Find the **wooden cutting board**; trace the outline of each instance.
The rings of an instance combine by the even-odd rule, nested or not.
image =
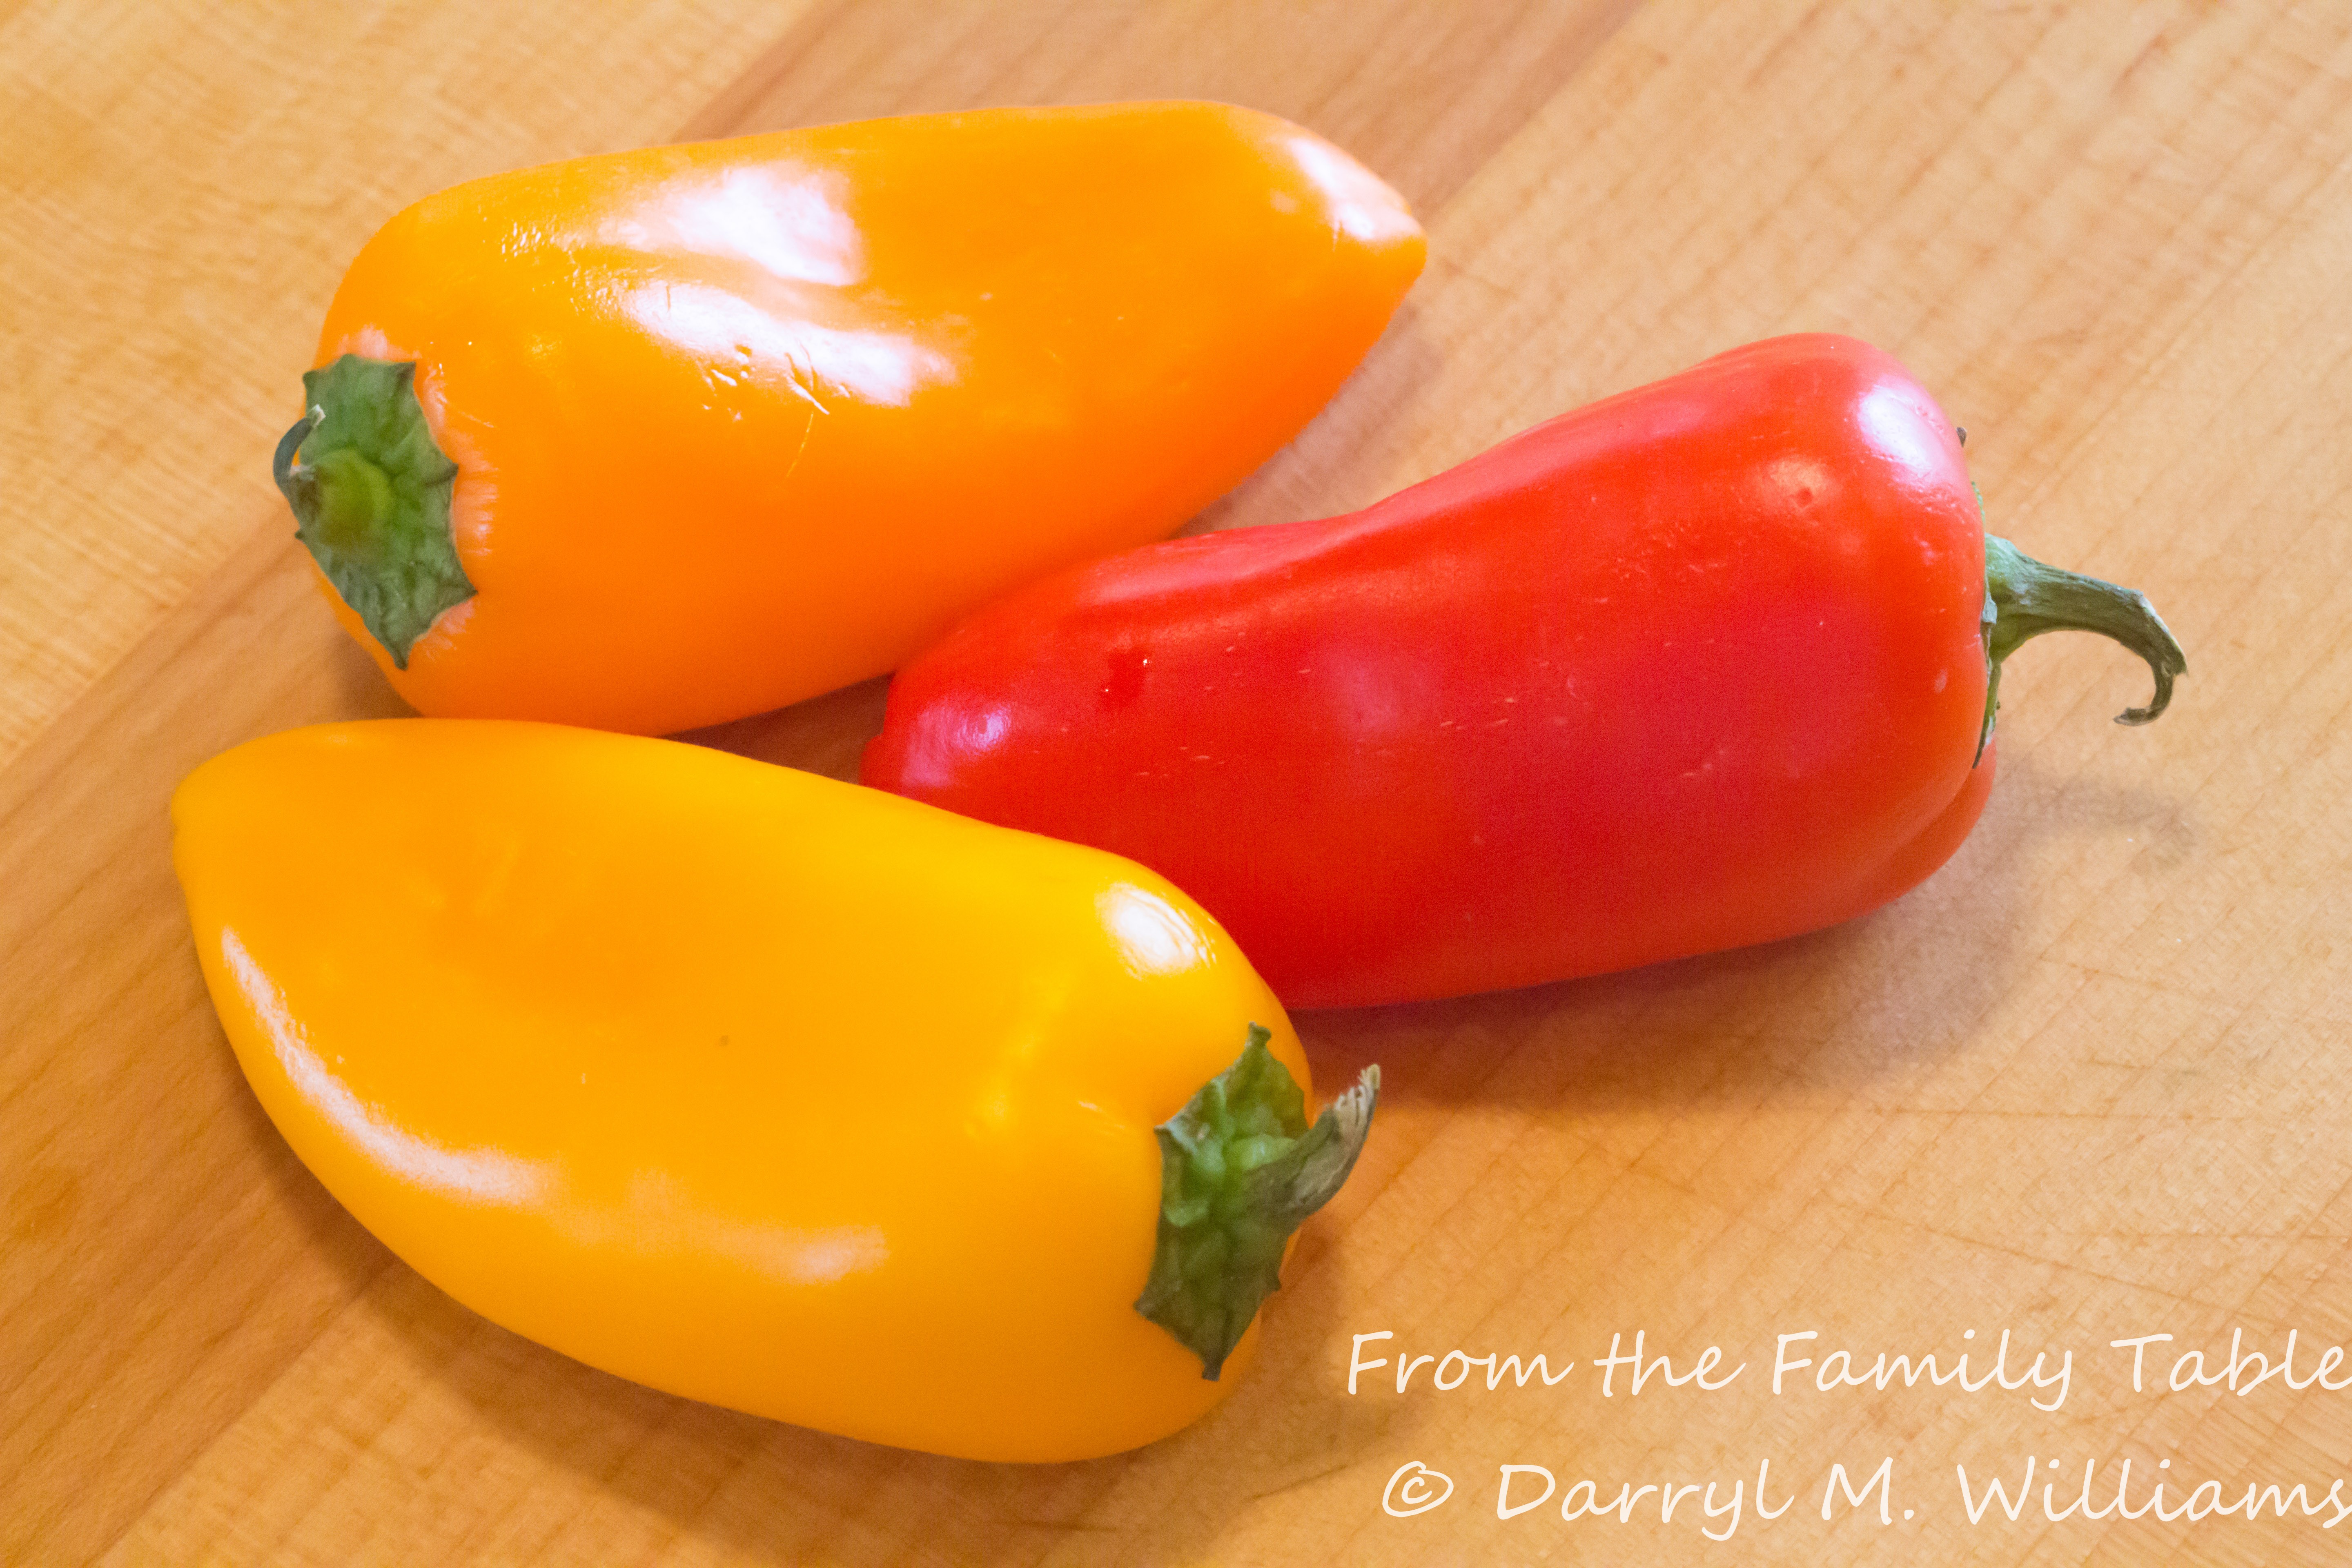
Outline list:
[[[9,510],[0,632],[0,1561],[266,1563],[2311,1563],[2344,1561],[2352,1495],[2350,1382],[2352,1209],[2352,14],[2342,6],[1708,5],[1651,0],[730,7],[711,0],[549,37],[523,8],[484,4],[371,16],[0,6]],[[1377,1058],[1389,1092],[1359,1174],[1303,1237],[1251,1380],[1199,1426],[1139,1454],[1062,1468],[983,1466],[881,1449],[667,1397],[585,1369],[481,1321],[392,1259],[294,1162],[245,1089],[204,996],[167,860],[166,794],[203,757],[267,731],[400,707],[319,604],[264,473],[321,306],[351,249],[400,203],[485,168],[629,142],[971,104],[1177,95],[1229,98],[1300,119],[1391,176],[1425,217],[1432,262],[1384,342],[1318,423],[1199,527],[1349,510],[1549,415],[1774,331],[1836,329],[1896,352],[1962,422],[1993,526],[2035,554],[2146,588],[2189,650],[2173,712],[2142,731],[2106,722],[2147,689],[2129,657],[2086,637],[2039,641],[2011,664],[1994,800],[1969,845],[1920,890],[1852,926],[1771,947],[1506,995],[1298,1019],[1325,1086]],[[878,682],[702,738],[845,777],[880,709]],[[2066,1516],[2090,1467],[2092,1506],[2202,1503],[2193,1518]],[[1557,1381],[1488,1385],[1486,1355],[1541,1355]]]

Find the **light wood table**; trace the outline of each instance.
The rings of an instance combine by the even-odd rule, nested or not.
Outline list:
[[[560,33],[525,6],[106,8],[63,1],[0,6],[0,457],[8,480],[0,626],[0,1562],[281,1563],[2336,1563],[2352,1547],[2328,1516],[2061,1519],[1963,1504],[2033,1467],[2062,1511],[2092,1466],[2102,1507],[2131,1460],[2129,1505],[2352,1480],[2352,1392],[2307,1382],[2352,1319],[2352,12],[2340,5],[1538,3],[657,5],[580,10]],[[393,1260],[296,1163],[246,1092],[204,996],[167,860],[164,797],[194,763],[256,733],[399,706],[317,603],[265,470],[329,290],[364,235],[402,203],[467,174],[580,151],[908,110],[1145,96],[1223,97],[1302,120],[1391,177],[1425,217],[1432,262],[1389,335],[1327,413],[1202,524],[1234,525],[1351,509],[1547,416],[1774,331],[1849,331],[1896,352],[1962,422],[1993,526],[2036,554],[2147,589],[2191,658],[2173,713],[2144,731],[2105,721],[2145,693],[2145,671],[2089,637],[2037,642],[2007,678],[2001,781],[1969,844],[1919,891],[1849,927],[1772,947],[1517,994],[1298,1020],[1326,1086],[1377,1058],[1390,1091],[1359,1175],[1304,1235],[1252,1379],[1211,1419],[1141,1453],[1066,1468],[988,1467],[880,1449],[669,1398],[592,1372],[484,1323]],[[1816,1386],[1831,1354],[1972,1356],[1972,1382],[2006,1332],[2010,1369],[2072,1352],[2066,1386]],[[727,743],[842,773],[878,713],[878,683],[729,731]],[[1738,1520],[1678,1489],[1570,1521],[1552,1501],[1498,1519],[1502,1465],[1619,1488],[1744,1483]],[[1395,1388],[1393,1357],[1464,1351],[1576,1363],[1555,1385]],[[1592,1364],[1635,1336],[1682,1376],[1708,1344],[1747,1371],[1716,1392]],[[2180,1355],[2280,1354],[2294,1335],[2294,1378],[2168,1386]],[[1442,1507],[1397,1518],[1411,1463],[1454,1479]],[[1859,1491],[1885,1459],[1892,1505],[1822,1501],[1839,1464]],[[1357,1335],[1392,1363],[1347,1391]],[[2154,1334],[2140,1390],[2114,1341]],[[1770,1387],[1778,1354],[1814,1363]]]

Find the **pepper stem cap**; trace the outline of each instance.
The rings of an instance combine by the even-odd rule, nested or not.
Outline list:
[[[297,534],[331,583],[402,669],[413,647],[440,614],[477,592],[458,560],[450,521],[450,500],[457,468],[435,440],[414,387],[415,362],[391,362],[347,354],[303,376],[307,413],[280,439],[273,459],[273,477],[298,520]]]
[[[1157,1247],[1146,1289],[1134,1306],[1202,1357],[1204,1379],[1215,1380],[1265,1298],[1277,1289],[1285,1244],[1294,1229],[1338,1192],[1352,1170],[1368,1135],[1379,1092],[1380,1069],[1371,1065],[1308,1126],[1303,1093],[1286,1068],[1266,1047],[1270,1031],[1253,1022],[1241,1057],[1201,1089],[1181,1110],[1156,1129],[1164,1163]]]

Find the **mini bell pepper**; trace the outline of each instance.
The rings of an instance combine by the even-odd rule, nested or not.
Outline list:
[[[1953,425],[1895,360],[1854,340],[1814,334],[1760,342],[1554,420],[1357,514],[1154,544],[1043,581],[982,611],[898,673],[865,781],[975,816],[1109,848],[1151,866],[1202,900],[1292,1006],[1361,1005],[1532,984],[1780,938],[1846,920],[1899,895],[1948,858],[1976,820],[1991,783],[1990,725],[2000,662],[2023,638],[2068,626],[2105,632],[2148,660],[2157,693],[2128,722],[2160,713],[2186,662],[2141,595],[2041,564],[1988,538]]]
[[[492,1321],[598,1367],[677,1394],[887,1444],[984,1459],[1069,1460],[1146,1444],[1194,1420],[1231,1388],[1292,1228],[1342,1182],[1369,1126],[1376,1074],[1307,1124],[1307,1064],[1276,1001],[1215,924],[1164,880],[1111,856],[965,820],[876,792],[681,743],[529,723],[413,720],[323,726],[251,742],[197,769],[174,796],[175,854],[207,986],[254,1093],[295,1152],[352,1214],[425,1276]]]
[[[742,717],[886,671],[983,600],[1057,566],[1166,534],[1263,461],[1319,409],[1373,342],[1423,263],[1423,237],[1397,195],[1334,146],[1278,118],[1223,105],[1174,102],[920,115],[592,157],[465,183],[400,212],[358,254],[335,296],[275,472],[338,614],[409,701],[428,715],[538,718],[653,733]]]

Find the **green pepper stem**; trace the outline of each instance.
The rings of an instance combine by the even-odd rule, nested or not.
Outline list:
[[[2135,726],[2151,721],[2168,708],[2176,679],[2187,671],[2183,649],[2143,593],[2032,560],[2002,538],[1986,536],[1986,586],[1983,615],[1983,637],[1988,667],[1988,688],[1978,758],[1993,732],[2001,668],[2006,658],[2029,638],[2055,630],[2084,630],[2108,637],[2145,659],[2152,673],[2156,688],[2147,706],[2125,710],[2116,721]]]
[[[1155,1130],[1162,1151],[1163,1182],[1157,1245],[1146,1289],[1134,1306],[1202,1357],[1204,1379],[1214,1380],[1266,1295],[1277,1289],[1284,1246],[1296,1227],[1340,1190],[1364,1144],[1379,1093],[1380,1068],[1371,1066],[1308,1127],[1302,1091],[1266,1046],[1269,1031],[1253,1022],[1240,1058],[1201,1088],[1182,1110]]]
[[[475,591],[457,557],[450,520],[452,488],[458,470],[436,442],[414,387],[415,362],[387,362],[348,354],[304,376],[307,413],[281,437],[273,458],[273,477],[298,521],[297,534],[331,583],[403,669],[413,647],[443,611],[472,596]]]
[[[306,491],[310,481],[308,474],[297,472],[296,459],[303,441],[324,420],[324,410],[314,404],[282,437],[273,455],[273,477],[278,488],[299,514],[306,502],[299,497]]]

